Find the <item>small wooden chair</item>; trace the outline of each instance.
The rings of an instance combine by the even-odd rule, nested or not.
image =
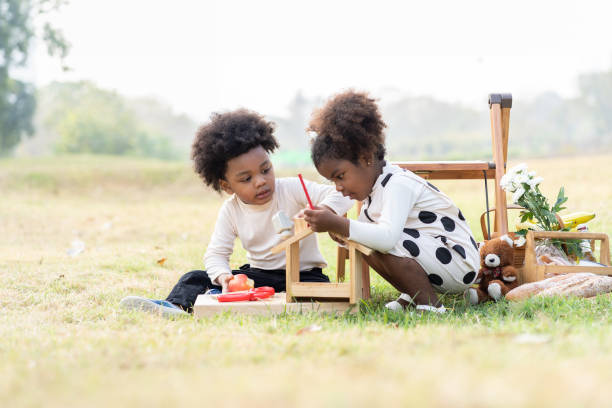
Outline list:
[[[484,179],[485,183],[485,198],[487,210],[487,221],[489,212],[488,191],[488,178],[495,179],[495,208],[498,209],[495,214],[493,231],[502,234],[508,233],[508,222],[506,196],[505,192],[500,186],[500,181],[506,170],[508,147],[510,111],[512,106],[512,94],[489,94],[489,101],[492,142],[492,161],[448,161],[436,162],[416,161],[394,162],[397,166],[411,171],[425,179],[432,180],[446,180],[451,179],[455,180]],[[344,264],[347,254],[342,248],[338,248],[337,274],[339,282],[343,280],[345,271]],[[364,260],[363,264],[362,277],[366,299],[370,297],[370,288],[369,267]],[[361,201],[357,205],[357,214],[359,214],[362,206]],[[488,222],[488,236],[492,235]]]

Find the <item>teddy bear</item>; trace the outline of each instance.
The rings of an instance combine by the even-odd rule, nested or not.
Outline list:
[[[514,258],[514,241],[507,235],[503,235],[485,242],[480,248],[481,268],[475,281],[478,285],[478,288],[472,287],[467,289],[465,293],[467,299],[472,305],[484,302],[491,299],[497,301],[508,292],[519,285],[517,278],[518,272],[512,265]]]

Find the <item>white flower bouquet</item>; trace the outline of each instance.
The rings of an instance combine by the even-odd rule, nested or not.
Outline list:
[[[555,204],[551,207],[539,187],[544,178],[536,176],[534,171],[528,171],[527,165],[523,163],[509,169],[500,182],[501,188],[512,194],[512,201],[524,208],[520,214],[522,223],[528,220],[535,220],[536,229],[548,231],[569,231],[569,228],[565,228],[556,214],[566,208],[562,206],[567,200],[564,194],[564,187],[560,188]],[[581,240],[562,240],[554,239],[550,242],[559,248],[563,248],[569,255],[581,256],[582,252],[579,244]],[[522,236],[526,235],[527,229],[517,231],[517,234]]]

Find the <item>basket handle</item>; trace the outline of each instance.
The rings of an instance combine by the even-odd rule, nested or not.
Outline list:
[[[488,211],[483,212],[483,213],[480,218],[480,222],[484,240],[490,240],[491,238],[488,233],[485,220],[485,216],[486,216],[488,212],[495,211],[496,209],[495,207],[491,207]],[[525,208],[519,205],[511,204],[507,205],[507,209],[517,209],[521,210]]]

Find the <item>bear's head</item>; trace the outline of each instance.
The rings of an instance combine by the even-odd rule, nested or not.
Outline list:
[[[481,266],[484,268],[492,269],[513,264],[514,256],[514,244],[511,238],[507,235],[500,236],[502,237],[492,239],[484,243],[480,248]]]

